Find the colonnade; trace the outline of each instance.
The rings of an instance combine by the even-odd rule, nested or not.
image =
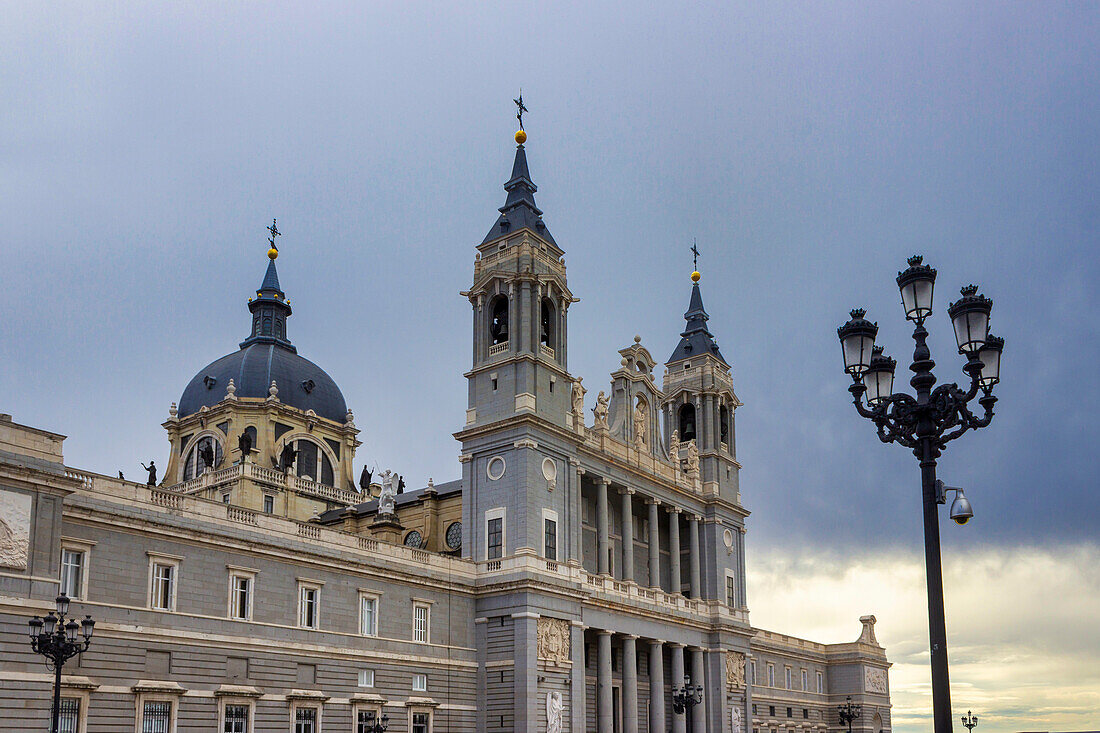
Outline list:
[[[646,497],[644,501],[648,507],[649,543],[649,587],[661,588],[660,526],[663,514],[668,527],[670,564],[670,593],[681,593],[683,582],[681,559],[680,515],[686,512],[681,507],[665,505],[657,497]],[[596,483],[597,574],[610,575],[612,545],[609,536],[610,514],[610,479],[598,477]],[[618,488],[622,521],[622,541],[623,549],[622,580],[638,583],[634,560],[634,543],[633,504],[636,490],[628,487]],[[703,595],[699,525],[703,517],[690,511],[686,513],[689,564],[687,571],[689,585],[688,596],[699,599]]]
[[[612,733],[615,729],[613,694],[612,655],[612,636],[620,637],[622,646],[621,695],[622,733],[638,733],[642,730],[658,733],[666,731],[667,704],[671,705],[671,691],[683,687],[685,672],[689,672],[693,684],[704,684],[704,649],[656,639],[645,639],[629,634],[619,634],[603,629],[597,630],[596,697],[596,733]],[[639,646],[648,652],[649,706],[649,719],[645,728],[639,726],[639,692],[637,663]],[[705,696],[702,702],[690,708],[683,714],[672,714],[672,733],[686,733],[690,715],[692,731],[705,731],[706,701]],[[665,679],[665,655],[669,655],[670,679]]]

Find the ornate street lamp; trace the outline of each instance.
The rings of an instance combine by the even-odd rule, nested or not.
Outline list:
[[[859,704],[852,704],[851,700],[851,696],[847,696],[845,705],[838,706],[838,714],[841,725],[847,725],[849,733],[852,731],[852,722],[861,717],[861,710],[862,706]]]
[[[973,715],[968,709],[968,714],[962,717],[962,724],[968,729],[968,733],[972,733],[973,728],[978,725],[978,717]]]
[[[72,618],[66,621],[70,600],[64,593],[56,597],[56,614],[52,610],[43,618],[35,616],[28,622],[32,647],[33,651],[44,656],[47,668],[55,673],[51,733],[58,733],[59,728],[61,680],[63,667],[66,661],[89,648],[95,622],[87,615],[81,623]]]
[[[388,730],[389,717],[387,714],[383,714],[379,717],[373,710],[366,712],[366,721],[359,724],[357,733],[384,733]]]
[[[971,378],[966,390],[951,382],[932,389],[936,381],[924,321],[931,313],[936,272],[917,255],[908,260],[909,267],[896,277],[906,318],[915,323],[911,385],[917,394],[892,393],[895,361],[882,355],[882,349],[873,345],[878,326],[866,320],[864,310],[852,310],[852,319],[838,329],[846,371],[854,380],[849,389],[858,413],[875,423],[881,442],[895,442],[914,451],[921,468],[935,733],[952,733],[937,505],[945,502],[944,492],[936,489],[936,462],[946,444],[970,430],[989,426],[997,399],[991,391],[998,382],[1003,339],[988,334],[992,301],[979,293],[973,284],[961,289],[962,297],[948,308],[960,353],[968,359],[962,370]],[[961,525],[973,515],[969,502],[959,489],[950,516]],[[967,406],[982,392],[978,402],[985,412],[981,418],[974,415]]]
[[[689,729],[692,724],[692,716],[691,712],[694,707],[702,702],[703,694],[703,687],[697,684],[692,686],[690,674],[684,674],[683,683],[679,688],[673,687],[672,694],[673,710],[675,714],[685,714]]]

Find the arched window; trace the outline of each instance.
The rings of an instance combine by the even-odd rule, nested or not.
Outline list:
[[[554,333],[555,335],[554,320],[555,310],[550,298],[543,298],[541,305],[541,318],[540,343],[550,348],[554,348]]]
[[[188,453],[185,463],[182,480],[186,481],[202,475],[206,467],[202,457],[201,452],[208,449],[212,452],[213,458],[212,469],[217,468],[221,463],[224,456],[222,443],[211,436],[207,435],[198,440]]]
[[[695,406],[691,403],[687,403],[682,405],[679,411],[679,432],[681,441],[688,441],[696,438],[696,415]]]
[[[295,467],[295,475],[329,486],[334,486],[334,470],[331,462],[324,450],[317,444],[305,439],[295,440],[295,448],[298,452]]]
[[[729,409],[725,406],[720,407],[720,442],[729,445],[729,430],[730,426],[729,413]]]
[[[498,295],[490,302],[490,316],[489,329],[492,345],[502,344],[508,342],[509,338],[509,307],[508,298],[503,295]]]

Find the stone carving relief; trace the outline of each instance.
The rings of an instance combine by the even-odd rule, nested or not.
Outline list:
[[[562,694],[558,691],[551,691],[547,693],[546,699],[547,733],[561,733],[562,729],[563,707]]]
[[[888,695],[888,682],[886,670],[878,668],[869,667],[865,667],[865,688],[868,693]]]
[[[537,655],[539,659],[547,660],[567,664],[570,660],[570,624],[569,620],[550,618],[539,618],[537,624]]]
[[[745,671],[746,663],[744,654],[739,652],[728,651],[726,655],[726,678],[727,686],[735,688],[745,687]]]
[[[31,505],[31,495],[7,491],[0,491],[0,566],[17,569],[26,569],[28,561]]]

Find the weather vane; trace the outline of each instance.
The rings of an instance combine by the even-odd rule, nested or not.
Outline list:
[[[690,251],[693,253],[693,269],[697,271],[698,269],[698,257],[700,253],[697,247],[697,243],[694,237],[693,239],[693,245]]]
[[[523,126],[522,117],[523,113],[530,111],[524,106],[522,95],[522,89],[519,96],[513,100],[517,107],[517,118],[519,122],[520,130],[523,130]]]
[[[280,236],[281,232],[278,231],[276,223],[276,219],[273,219],[272,225],[265,228],[270,232],[269,242],[272,247],[277,253],[278,249],[275,243],[275,237]]]

